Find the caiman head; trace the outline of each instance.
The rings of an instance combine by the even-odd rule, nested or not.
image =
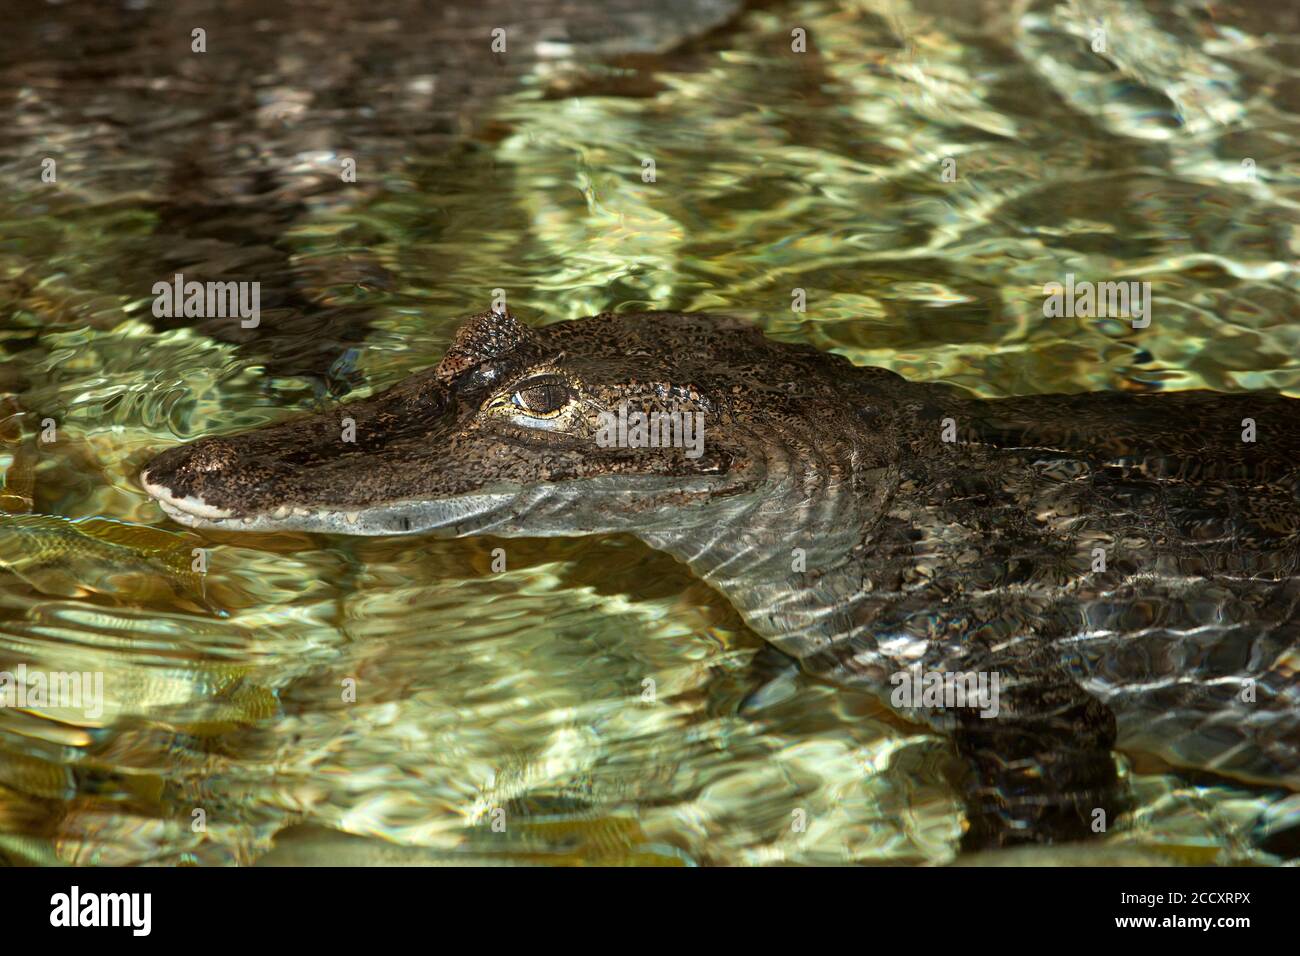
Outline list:
[[[488,311],[463,323],[441,362],[378,395],[241,434],[205,438],[164,452],[143,469],[141,482],[171,518],[192,527],[250,531],[296,530],[365,535],[436,532],[446,535],[572,535],[617,531],[651,532],[719,523],[726,502],[749,501],[767,484],[800,482],[786,465],[821,453],[810,435],[845,435],[844,408],[868,409],[844,399],[852,366],[822,354],[808,347],[780,345],[733,318],[668,313],[610,314],[533,329],[507,315]],[[837,472],[831,467],[801,469],[825,483]]]

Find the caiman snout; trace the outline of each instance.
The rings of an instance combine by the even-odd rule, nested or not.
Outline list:
[[[236,467],[239,455],[230,442],[218,437],[210,437],[166,451],[153,460],[141,474],[141,482],[147,492],[158,501],[165,512],[173,517],[189,515],[210,519],[226,518],[233,514],[233,509],[212,503],[204,497],[202,490],[222,484],[223,475]]]

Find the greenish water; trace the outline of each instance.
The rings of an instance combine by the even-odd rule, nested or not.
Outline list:
[[[4,40],[9,87],[0,113],[16,133],[0,154],[9,188],[0,200],[0,666],[104,674],[103,712],[56,706],[0,707],[0,854],[16,862],[245,864],[270,856],[270,860],[607,864],[947,863],[956,857],[962,819],[942,739],[897,721],[865,697],[803,679],[758,718],[738,707],[765,679],[751,664],[762,645],[724,601],[675,562],[627,538],[441,541],[187,532],[165,519],[135,481],[141,462],[176,441],[280,419],[344,393],[367,394],[437,361],[459,319],[504,290],[515,313],[540,323],[645,307],[748,315],[776,336],[987,395],[1107,389],[1300,389],[1297,259],[1300,187],[1300,15],[1270,4],[889,2],[764,4],[679,50],[562,66],[541,62],[427,128],[419,124],[426,91],[455,98],[454,75],[421,80],[419,28],[396,31],[411,62],[313,61],[285,35],[264,65],[221,78],[254,91],[221,114],[222,86],[180,51],[137,68],[131,49],[153,35],[102,28],[104,76],[33,44],[38,31]],[[1274,864],[1251,836],[1261,814],[1294,815],[1295,796],[1125,764],[1138,805],[1099,843],[1119,860]],[[271,290],[258,331],[153,319],[151,286],[181,270],[197,278],[254,277]],[[1152,282],[1152,322],[1042,317],[1043,285],[1067,276]],[[325,189],[341,155],[361,156],[357,184]],[[159,35],[187,37],[189,20],[160,16]],[[40,157],[58,157],[58,182],[40,181]],[[276,179],[253,190],[256,170],[278,162]],[[191,548],[208,549],[207,573],[191,571]],[[808,52],[791,51],[793,28],[807,31]]]

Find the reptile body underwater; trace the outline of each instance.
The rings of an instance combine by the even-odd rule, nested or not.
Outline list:
[[[177,522],[192,527],[254,532],[284,529],[359,535],[564,536],[625,532],[680,559],[730,600],[754,630],[816,677],[876,694],[899,710],[952,736],[971,849],[1087,838],[1125,809],[1115,750],[1254,784],[1300,790],[1300,505],[1300,401],[1269,393],[1101,393],[980,399],[947,385],[917,383],[806,346],[779,343],[734,318],[700,314],[609,314],[537,328],[489,311],[463,323],[440,364],[372,397],[242,434],[208,437],[163,452],[142,471],[143,486]],[[660,447],[645,447],[609,425],[638,411],[679,426]],[[993,700],[947,696],[899,698],[903,687],[946,689],[972,677],[996,688]]]

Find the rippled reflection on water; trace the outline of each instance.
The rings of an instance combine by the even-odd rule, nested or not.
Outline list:
[[[270,46],[251,80],[214,48],[211,71],[180,53],[149,58],[136,84],[72,65],[87,22],[8,39],[2,115],[16,134],[0,155],[11,190],[0,202],[0,468],[0,665],[105,673],[103,714],[44,708],[0,709],[0,855],[15,861],[248,863],[266,855],[284,862],[595,862],[599,863],[946,862],[956,854],[961,809],[945,782],[943,741],[892,720],[866,698],[799,679],[753,714],[738,706],[768,678],[754,659],[761,645],[723,601],[673,561],[625,538],[501,542],[195,534],[165,521],[132,478],[143,457],[177,440],[267,422],[343,393],[376,390],[437,359],[456,320],[503,287],[519,313],[542,322],[639,307],[724,310],[752,316],[776,335],[989,395],[1085,389],[1300,389],[1296,272],[1300,27],[1297,12],[1269,4],[872,2],[767,4],[678,52],[568,68],[532,63],[519,80],[457,95],[449,66],[422,62],[420,30],[373,28],[399,55],[334,62],[327,33],[271,34],[251,15],[230,35]],[[1140,806],[1107,840],[1117,859],[1270,862],[1250,838],[1262,812],[1283,818],[1296,800],[1138,765],[1127,767]],[[257,336],[152,322],[150,286],[176,270],[241,274],[282,289]],[[1041,317],[1041,286],[1068,273],[1152,281],[1157,294],[1152,326]],[[140,32],[98,23],[88,61],[120,70]],[[342,150],[366,159],[356,191],[321,187]],[[273,161],[292,163],[255,195],[253,172]],[[223,116],[217,77],[248,87]],[[32,172],[44,154],[60,158],[57,188]],[[171,13],[148,21],[161,36],[189,22]],[[207,575],[190,570],[193,547],[211,549]],[[807,30],[810,52],[790,52],[791,28]],[[1098,24],[1108,31],[1106,56],[1088,49]],[[44,418],[58,421],[59,442],[38,441]],[[807,290],[807,314],[790,311],[793,288]],[[942,159],[956,159],[957,182],[940,182]],[[492,571],[494,547],[507,548],[508,570]],[[655,159],[656,183],[642,182],[642,159]]]

